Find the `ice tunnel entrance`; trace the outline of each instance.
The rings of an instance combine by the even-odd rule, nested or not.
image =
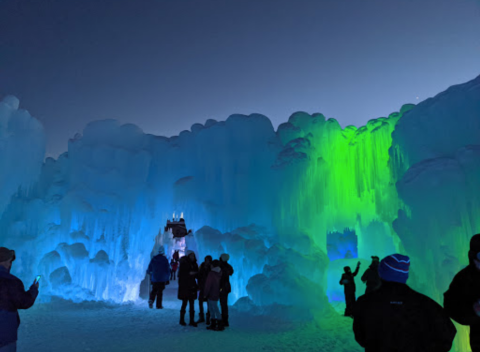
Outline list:
[[[335,231],[327,233],[327,254],[330,261],[329,267],[327,273],[327,286],[326,293],[330,302],[335,306],[336,302],[343,302],[344,300],[343,286],[339,285],[339,281],[342,274],[344,266],[350,266],[353,272],[355,270],[356,262],[358,262],[358,238],[354,229],[346,228],[342,231],[344,232]],[[357,283],[359,277],[357,275]]]
[[[331,232],[327,233],[327,254],[331,262],[340,259],[349,259],[358,257],[358,242],[357,237],[355,231],[347,228],[342,232]]]
[[[163,245],[165,249],[165,254],[170,263],[172,258],[178,261],[178,259],[185,255],[187,250],[191,250],[197,253],[196,248],[196,242],[193,235],[193,231],[191,229],[187,230],[185,219],[183,217],[183,213],[181,213],[180,217],[176,217],[174,213],[171,221],[167,220],[165,227],[161,230],[159,232],[155,239],[155,243],[151,253],[150,258],[158,254],[159,247]],[[140,285],[140,298],[148,299],[148,297],[150,290],[150,278],[148,274],[146,274]]]
[[[371,256],[379,256],[380,258],[398,251],[398,242],[397,237],[392,231],[391,227],[387,223],[375,220],[363,226],[359,224],[353,228],[345,228],[343,232],[336,231],[327,233],[327,254],[330,260],[329,267],[327,271],[327,286],[326,293],[329,300],[334,307],[339,302],[344,302],[344,296],[343,287],[339,283],[344,267],[349,265],[352,271],[354,271],[358,262],[362,263],[360,269],[355,279],[356,287],[356,297],[364,294],[366,287],[361,280],[362,275],[371,263]]]

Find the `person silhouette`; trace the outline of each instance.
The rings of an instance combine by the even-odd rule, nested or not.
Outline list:
[[[341,277],[340,284],[344,286],[344,292],[345,296],[346,308],[344,314],[346,316],[352,317],[352,310],[355,303],[356,297],[355,298],[356,287],[354,279],[358,274],[361,263],[358,261],[355,272],[351,273],[351,268],[348,266],[344,267],[344,272]]]

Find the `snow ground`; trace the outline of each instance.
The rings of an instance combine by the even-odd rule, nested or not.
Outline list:
[[[197,328],[187,326],[183,327],[178,324],[180,304],[176,297],[177,287],[174,281],[164,292],[164,310],[149,309],[146,301],[141,300],[134,304],[118,305],[90,302],[75,304],[68,302],[60,302],[36,305],[29,310],[20,312],[22,321],[19,333],[18,352],[30,351],[33,347],[36,352],[125,351],[189,351],[202,352],[227,351],[231,352],[242,351],[299,351],[352,352],[363,351],[354,340],[352,329],[352,319],[340,316],[323,322],[303,324],[287,322],[265,316],[257,317],[234,311],[230,312],[231,327],[222,332],[207,331],[204,323]],[[198,302],[196,302],[196,313],[198,313]]]

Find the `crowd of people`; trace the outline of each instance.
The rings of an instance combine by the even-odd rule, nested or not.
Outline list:
[[[457,331],[451,320],[470,327],[470,343],[472,352],[480,352],[480,233],[471,238],[468,255],[469,264],[456,275],[444,295],[444,308],[430,298],[410,288],[406,283],[409,275],[410,261],[409,257],[399,254],[390,255],[380,260],[377,256],[372,256],[372,263],[362,276],[362,281],[367,284],[366,293],[355,300],[355,278],[360,268],[359,262],[354,273],[346,266],[339,284],[344,285],[346,304],[345,315],[353,318],[353,329],[356,341],[368,352],[385,351],[393,352],[418,351],[445,352],[450,350]],[[190,318],[189,325],[195,327],[200,323],[206,322],[207,329],[220,331],[229,326],[228,315],[228,296],[231,291],[230,277],[234,272],[232,266],[228,264],[229,254],[222,254],[218,260],[212,260],[212,256],[207,256],[199,268],[194,251],[187,251],[186,256],[177,259],[179,263],[178,282],[178,299],[182,301],[180,312],[180,325],[186,325],[185,318],[187,305],[189,305]],[[27,309],[33,306],[38,294],[38,282],[34,282],[27,291],[21,281],[9,272],[16,258],[15,251],[0,246],[0,352],[16,352],[17,331],[20,324],[19,309]],[[156,308],[162,309],[163,291],[171,278],[173,268],[166,257],[164,248],[160,247],[159,254],[152,258],[147,271],[151,275],[152,285],[149,302],[150,309],[156,300]],[[194,302],[199,299],[199,321],[195,321]],[[207,305],[206,321],[204,313],[205,301]]]
[[[176,251],[169,264],[165,254],[165,248],[160,246],[158,254],[152,258],[147,270],[150,275],[152,286],[149,299],[149,307],[153,308],[155,300],[157,309],[162,309],[163,291],[173,277],[175,281],[175,273],[178,266],[178,299],[182,301],[179,324],[183,326],[187,325],[185,321],[187,306],[189,307],[189,326],[197,327],[201,323],[206,323],[208,330],[220,331],[229,326],[228,301],[228,296],[231,292],[230,276],[235,272],[228,262],[229,254],[222,254],[218,260],[213,260],[212,256],[207,255],[199,268],[195,253],[191,251],[187,251],[185,256],[179,259]],[[199,304],[199,320],[195,322],[195,302],[198,298]],[[207,303],[207,312],[205,316],[204,303]],[[220,309],[218,304],[220,301]]]
[[[444,308],[430,298],[410,288],[406,283],[409,275],[410,257],[399,254],[389,255],[381,260],[376,256],[372,256],[372,263],[360,279],[366,284],[366,293],[355,300],[355,278],[359,273],[360,261],[353,274],[350,267],[345,267],[340,282],[344,287],[346,307],[344,315],[353,318],[353,329],[356,341],[368,352],[385,351],[393,352],[418,351],[445,352],[450,351],[456,334],[456,329],[451,320],[470,327],[470,345],[473,352],[480,352],[480,233],[471,238],[468,256],[470,264],[455,276],[449,288],[444,294]]]

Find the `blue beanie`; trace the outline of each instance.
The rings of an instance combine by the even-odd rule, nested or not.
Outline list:
[[[378,272],[380,277],[385,281],[396,282],[405,284],[408,278],[409,271],[410,261],[409,257],[399,254],[393,254],[382,259],[378,268]]]

